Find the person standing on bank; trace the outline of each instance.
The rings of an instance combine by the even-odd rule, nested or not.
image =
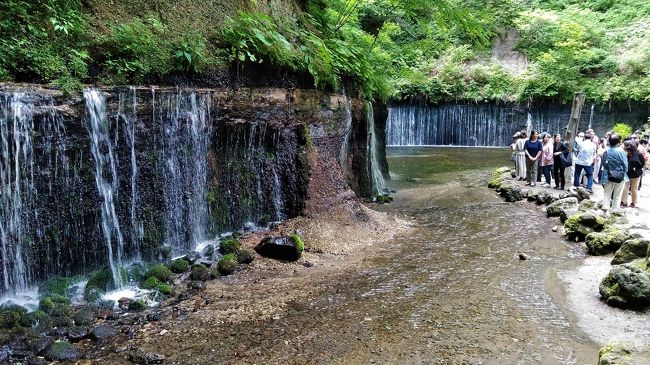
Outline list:
[[[592,186],[593,188],[593,171],[594,167],[593,165],[596,152],[596,145],[591,140],[591,138],[586,138],[578,144],[578,153],[575,160],[574,186],[578,187],[580,183],[581,172],[584,171],[587,178],[587,185],[586,187],[589,193],[593,193]]]
[[[534,186],[536,185],[537,173],[538,162],[540,157],[542,153],[543,147],[542,142],[538,139],[539,135],[535,130],[531,131],[530,139],[526,141],[524,145],[524,149],[526,157],[527,185]]]
[[[621,204],[621,200],[625,183],[629,179],[627,175],[628,166],[626,153],[619,148],[621,140],[619,136],[615,133],[610,136],[608,141],[609,147],[603,156],[602,165],[602,173],[600,180],[604,188],[604,198],[602,208],[606,213],[610,209],[618,209]]]
[[[643,175],[643,169],[645,164],[645,160],[642,154],[637,150],[637,143],[633,140],[629,140],[624,143],[624,148],[627,153],[627,159],[628,165],[627,174],[630,180],[626,182],[623,190],[623,194],[621,206],[628,206],[628,198],[631,194],[631,202],[629,205],[630,208],[635,208],[638,203],[638,186],[640,177]]]
[[[516,172],[518,179],[521,181],[525,180],[527,176],[526,173],[526,158],[524,148],[527,136],[526,131],[521,131],[517,140],[514,147],[515,156]]]
[[[566,165],[571,166],[571,155],[568,149],[568,145],[564,142],[561,141],[561,136],[558,132],[554,137],[553,156],[554,164],[553,162],[553,167],[555,179],[555,184],[554,188],[560,190],[564,190],[565,186],[565,169]]]
[[[541,159],[542,172],[545,179],[545,183],[541,186],[546,187],[551,187],[551,174],[554,164],[554,156],[553,151],[554,147],[550,135],[544,132],[542,140],[543,144],[543,149]]]

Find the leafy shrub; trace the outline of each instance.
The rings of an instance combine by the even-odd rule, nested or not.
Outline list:
[[[632,134],[633,131],[631,126],[627,124],[620,122],[616,124],[615,124],[613,128],[612,129],[614,133],[618,134],[621,138],[622,140],[628,137]]]
[[[238,240],[231,238],[220,241],[220,245],[219,249],[222,254],[225,255],[238,251],[241,245]]]
[[[145,275],[146,278],[154,277],[161,282],[169,282],[173,276],[172,271],[162,264],[156,264],[149,269]]]

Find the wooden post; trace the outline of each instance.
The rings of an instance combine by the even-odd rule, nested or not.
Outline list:
[[[564,139],[568,145],[569,151],[572,153],[576,135],[577,136],[579,122],[581,113],[584,103],[586,95],[582,92],[576,92],[574,96],[570,119],[566,128]]]

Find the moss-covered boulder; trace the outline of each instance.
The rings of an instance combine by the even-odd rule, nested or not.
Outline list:
[[[229,275],[233,273],[238,269],[239,265],[237,261],[235,253],[230,253],[221,257],[217,265],[220,274],[225,276]]]
[[[69,361],[69,362],[77,360],[80,356],[80,351],[73,345],[67,341],[59,341],[51,343],[47,349],[45,353],[45,358],[51,361]]]
[[[512,171],[512,169],[511,167],[503,166],[504,167],[500,167],[495,170],[495,174],[499,174],[501,175],[506,174]]]
[[[141,288],[151,290],[155,288],[162,283],[161,282],[161,281],[156,278],[155,276],[152,276],[148,278],[141,284]]]
[[[613,266],[609,273],[601,282],[599,289],[600,294],[605,300],[608,305],[627,308],[646,307],[650,304],[650,274],[645,259],[640,259],[626,264]]]
[[[102,293],[107,291],[115,286],[112,273],[109,267],[105,267],[97,271],[92,274],[89,279],[84,290],[84,298],[88,301],[92,301],[96,300],[100,297]]]
[[[220,241],[220,245],[219,249],[222,255],[226,255],[232,253],[234,253],[240,249],[240,244],[238,240],[233,238],[230,238]]]
[[[71,311],[70,304],[71,306],[71,300],[61,295],[53,294],[53,295],[41,298],[38,309],[48,314],[60,314],[59,316],[65,315]]]
[[[627,240],[629,236],[627,230],[619,226],[611,226],[600,232],[593,232],[586,235],[585,241],[587,248],[587,252],[592,255],[602,255],[614,252],[619,249],[625,240]]]
[[[573,197],[568,197],[563,199],[558,200],[550,204],[546,208],[547,216],[552,217],[559,217],[564,210],[569,210],[573,211],[573,215],[578,210],[579,204],[577,198]]]
[[[646,239],[626,239],[622,244],[615,254],[613,259],[611,260],[612,265],[616,265],[631,262],[638,259],[644,258],[647,256],[650,240]]]
[[[586,211],[593,210],[597,209],[597,205],[598,203],[590,199],[584,199],[580,201],[579,206],[579,210],[582,211]]]
[[[180,274],[185,272],[189,269],[190,265],[188,261],[183,259],[177,259],[172,261],[167,265],[167,266],[171,272],[178,274]]]
[[[209,279],[210,278],[209,271],[207,267],[201,264],[194,264],[191,269],[190,278],[192,280],[205,281]]]
[[[153,277],[157,278],[161,282],[168,282],[172,279],[173,275],[172,271],[163,264],[157,264],[150,267],[147,271],[145,275],[148,278]]]
[[[499,189],[506,179],[506,177],[504,174],[495,172],[496,173],[493,173],[489,181],[488,182],[488,187],[494,189]]]
[[[610,343],[605,346],[599,349],[599,356],[598,365],[633,365],[637,364],[637,360],[634,355],[632,351],[632,347],[626,344],[618,343]]]
[[[20,327],[27,327],[31,326],[32,322],[30,317],[26,308],[16,305],[11,305],[13,306],[0,307],[0,328],[8,329],[12,329]]]
[[[58,295],[66,297],[69,297],[71,293],[69,293],[69,288],[82,280],[82,277],[74,276],[76,277],[66,277],[57,276],[50,278],[40,285],[39,286],[39,294],[42,296]]]
[[[601,231],[603,229],[605,218],[593,211],[579,211],[568,218],[564,224],[565,233],[568,239],[577,241],[584,240],[588,234]]]
[[[145,301],[140,299],[128,302],[128,310],[134,312],[139,312],[144,310],[148,307]]]
[[[169,296],[173,294],[174,292],[174,287],[168,284],[162,283],[155,287],[155,290],[162,294],[166,296]]]
[[[251,263],[254,259],[253,253],[251,250],[247,249],[240,249],[236,254],[237,261],[241,264],[247,264]]]

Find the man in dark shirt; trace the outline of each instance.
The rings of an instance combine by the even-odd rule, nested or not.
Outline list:
[[[538,139],[539,135],[535,130],[531,131],[530,139],[524,143],[524,149],[526,156],[527,180],[527,185],[534,186],[536,185],[537,171],[537,167],[539,159],[542,153],[543,146],[540,140]]]

